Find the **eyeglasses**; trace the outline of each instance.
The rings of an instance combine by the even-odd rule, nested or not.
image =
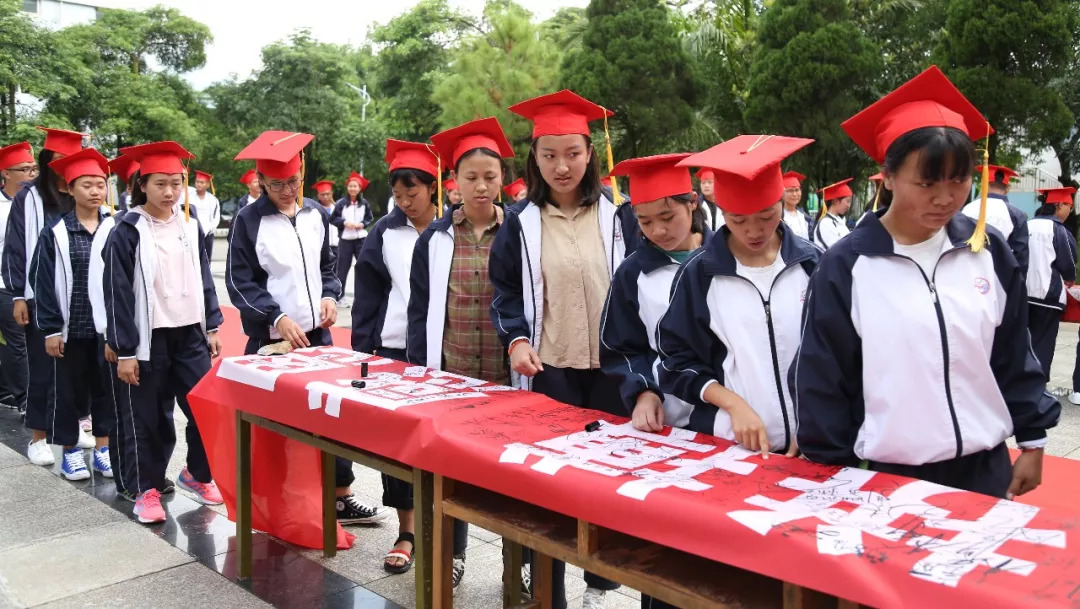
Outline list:
[[[38,173],[40,169],[36,166],[27,166],[23,167],[13,167],[6,170],[10,172],[30,174]]]
[[[293,178],[287,182],[273,181],[267,183],[266,185],[269,190],[276,193],[282,191],[287,187],[289,191],[295,191],[299,189],[301,184],[299,179]]]

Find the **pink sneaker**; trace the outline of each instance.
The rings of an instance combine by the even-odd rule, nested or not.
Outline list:
[[[166,514],[161,504],[161,499],[160,494],[155,488],[138,495],[133,512],[138,518],[139,522],[148,524],[164,522],[166,519]]]
[[[186,467],[181,472],[177,480],[178,485],[182,488],[196,495],[196,500],[205,505],[219,505],[223,503],[223,499],[221,494],[215,483],[212,481],[205,483],[200,482],[194,479]]]

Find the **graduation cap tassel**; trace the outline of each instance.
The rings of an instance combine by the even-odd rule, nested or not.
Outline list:
[[[216,192],[213,181],[213,177],[211,175],[209,182],[209,187],[212,194],[216,197]]]
[[[608,174],[614,169],[613,151],[608,124],[607,111],[605,107],[604,118],[604,131],[606,147],[606,154]],[[617,180],[612,179],[611,182],[613,193],[614,203],[617,207],[624,202],[618,186]]]
[[[988,123],[987,128],[988,130],[985,143],[985,147],[982,151],[983,155],[983,163],[980,182],[980,210],[975,229],[971,237],[967,242],[973,252],[979,252],[986,246],[987,240],[986,230],[988,191],[990,180],[989,155],[989,139],[992,132]]]
[[[879,208],[879,203],[880,197],[883,187],[883,182],[878,182],[876,190],[872,208],[872,212],[876,213]]]
[[[184,166],[185,170],[183,174],[183,187],[184,205],[185,223],[190,220],[190,198],[188,195],[189,177],[190,169],[189,164],[185,162]]]
[[[437,186],[436,213],[438,218],[441,219],[443,215],[443,185],[442,174],[441,157],[437,157],[437,169],[436,176]]]
[[[112,214],[115,214],[117,210],[114,194],[114,189],[118,187],[118,178],[115,176],[111,176],[107,185],[107,202],[110,208]]]
[[[303,207],[303,192],[306,170],[306,160],[303,150],[300,154],[301,164],[301,172],[300,185],[297,194],[297,201],[298,209]]]
[[[820,204],[820,212],[818,220],[819,222],[826,217],[828,208],[827,203],[824,198],[824,193],[822,193]]]

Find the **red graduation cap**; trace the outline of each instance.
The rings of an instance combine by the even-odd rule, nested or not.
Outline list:
[[[65,156],[73,154],[82,149],[82,140],[85,134],[79,132],[67,130],[50,128],[38,126],[38,129],[45,132],[46,136],[44,141],[43,148]]]
[[[806,178],[806,176],[798,172],[792,171],[787,171],[782,176],[785,189],[792,188],[801,188],[801,184]]]
[[[931,67],[843,123],[842,127],[857,145],[879,164],[883,162],[888,147],[904,134],[923,127],[951,127],[961,130],[974,140],[981,139],[994,132],[984,117],[960,92],[936,66]]]
[[[532,121],[534,125],[532,136],[535,139],[545,135],[567,135],[578,134],[588,136],[590,132],[587,122],[613,116],[613,112],[588,100],[569,90],[563,90],[558,92],[537,97],[508,107],[510,111]]]
[[[524,179],[519,178],[502,189],[508,196],[513,197],[527,189]]]
[[[361,192],[365,190],[369,184],[369,180],[368,180],[358,173],[352,172],[346,180],[346,186],[351,182],[355,181],[359,184]]]
[[[653,202],[667,197],[693,192],[690,174],[686,167],[677,164],[692,155],[688,153],[672,153],[625,160],[616,164],[610,175],[625,175],[629,177],[629,196],[633,205]]]
[[[711,169],[705,168],[701,168],[695,173],[696,177],[700,180],[715,180],[715,172]]]
[[[332,193],[334,182],[326,180],[316,182],[313,186],[313,189],[318,193],[330,192]]]
[[[435,177],[439,170],[439,159],[429,144],[404,141],[393,139],[387,139],[386,144],[385,162],[389,165],[388,171],[392,172],[401,169],[411,169],[425,172]]]
[[[289,178],[300,172],[302,165],[301,152],[315,137],[310,134],[281,131],[265,131],[239,153],[233,160],[256,160],[256,170],[267,177],[280,180]]]
[[[715,189],[719,206],[726,211],[737,214],[753,214],[780,201],[785,188],[780,163],[790,155],[812,143],[813,139],[766,135],[742,135],[685,158],[679,165],[685,167],[695,166],[713,168],[716,173]]]
[[[1046,195],[1046,204],[1073,204],[1073,195],[1076,191],[1076,187],[1058,187],[1060,188],[1039,189],[1038,193]]]
[[[1010,184],[1010,180],[1014,177],[1019,176],[1019,173],[1010,168],[1004,166],[990,165],[985,166],[989,170],[990,182],[999,181],[1006,185]],[[975,168],[976,174],[981,174],[984,168],[984,165],[980,165]],[[997,177],[998,173],[1002,173],[1002,179],[998,181]]]
[[[257,178],[257,173],[253,170],[248,170],[238,180],[241,184],[248,185],[252,180]]]
[[[86,148],[49,163],[49,167],[55,172],[63,177],[64,181],[69,184],[80,177],[86,176],[107,177],[109,170],[108,160],[99,152],[92,148]]]
[[[145,176],[156,173],[165,174],[178,174],[185,173],[186,169],[182,163],[183,159],[192,159],[196,157],[175,141],[162,141],[123,148],[118,151],[123,155],[128,156],[139,162],[141,175]]]
[[[853,181],[853,178],[849,178],[827,186],[818,191],[821,195],[825,202],[847,197],[853,196],[853,192],[848,184]]]
[[[490,117],[475,120],[433,135],[431,139],[444,163],[449,160],[449,167],[455,167],[459,159],[464,153],[477,148],[484,148],[497,153],[500,157],[507,158],[514,156],[513,150],[496,118]]]
[[[120,178],[124,183],[128,182],[133,174],[140,169],[140,164],[132,157],[125,155],[121,155],[109,161],[109,170]]]
[[[601,184],[602,184],[610,188],[612,187],[612,181],[613,181],[611,176],[606,176],[600,179]]]
[[[203,180],[210,182],[213,178],[212,174],[201,171],[196,170],[195,173],[196,179]]]
[[[459,187],[455,180],[451,179],[446,179],[448,180],[443,181],[443,186],[446,191],[459,190]]]
[[[869,180],[873,182],[883,182],[884,178],[883,174],[879,172],[875,174],[868,177],[868,181]]]
[[[24,163],[33,163],[34,159],[31,146],[29,142],[21,142],[0,148],[0,169],[5,169]]]

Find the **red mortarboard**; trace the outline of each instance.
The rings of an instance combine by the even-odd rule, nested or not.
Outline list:
[[[439,170],[439,160],[430,144],[403,141],[394,139],[387,139],[386,146],[385,162],[389,165],[389,173],[401,169],[410,169],[422,171],[435,177]]]
[[[1046,195],[1046,204],[1073,204],[1073,199],[1072,195],[1076,192],[1076,188],[1072,187],[1058,187],[1060,188],[1039,189],[1038,192]]]
[[[533,122],[534,126],[532,135],[533,139],[546,135],[569,135],[578,134],[588,136],[590,132],[587,122],[613,116],[612,112],[584,98],[569,90],[563,90],[558,92],[537,97],[511,106],[508,110]]]
[[[212,174],[196,170],[195,175],[196,179],[204,180],[208,182],[212,181],[213,177]]]
[[[611,176],[606,176],[602,178],[601,177],[600,182],[604,185],[610,187],[612,186],[612,180]]]
[[[522,191],[527,190],[527,186],[522,178],[519,178],[502,189],[509,197],[514,197]]]
[[[692,155],[688,153],[672,153],[625,160],[619,163],[613,169],[610,175],[625,175],[629,177],[629,196],[633,205],[653,202],[671,196],[693,192],[690,174],[686,167],[676,164]]]
[[[455,180],[451,179],[446,179],[448,180],[443,181],[443,186],[446,191],[459,190],[459,188]]]
[[[128,156],[139,162],[141,175],[145,176],[156,173],[165,174],[180,174],[185,172],[185,166],[181,163],[183,159],[196,158],[179,144],[173,141],[164,141],[123,148],[118,151],[123,155]]]
[[[715,180],[715,172],[711,169],[705,168],[701,168],[695,173],[696,177],[700,180]]]
[[[361,192],[365,190],[369,184],[369,180],[368,180],[358,173],[352,172],[349,177],[345,180],[347,186],[351,182],[356,181],[360,186]]]
[[[31,146],[29,142],[21,142],[0,149],[0,169],[5,169],[24,163],[33,163],[34,159]]]
[[[83,133],[68,130],[47,128],[38,126],[38,129],[46,133],[43,148],[67,156],[75,153],[82,149],[82,145]]]
[[[109,174],[108,160],[95,149],[87,148],[49,163],[49,167],[59,175],[61,175],[66,183],[74,182],[77,178],[85,176],[95,176],[105,178]]]
[[[121,178],[124,183],[128,182],[133,174],[140,169],[140,164],[132,157],[125,155],[121,155],[109,161],[109,170]]]
[[[477,148],[485,148],[497,153],[500,157],[507,158],[514,156],[513,150],[496,118],[490,117],[475,120],[433,135],[431,139],[444,163],[449,161],[448,166],[455,167],[459,159],[464,153]]]
[[[842,127],[856,144],[879,164],[883,162],[888,147],[904,134],[923,127],[951,127],[963,131],[973,140],[979,140],[994,132],[983,116],[960,92],[936,66],[931,67],[843,123]]]
[[[848,184],[853,181],[853,178],[846,179],[827,186],[818,191],[821,194],[824,201],[830,201],[846,197],[853,196],[853,192]]]
[[[319,193],[328,192],[332,192],[334,182],[325,180],[317,182],[313,185],[314,190]]]
[[[678,164],[684,167],[695,166],[713,168],[716,173],[715,187],[719,206],[726,211],[737,214],[753,214],[780,201],[785,188],[780,166],[781,161],[797,151],[812,143],[812,139],[765,135],[741,135],[685,159]]]
[[[787,171],[782,176],[785,189],[790,188],[800,188],[802,183],[806,178],[806,176],[800,173],[793,171]]]
[[[254,170],[248,170],[238,179],[241,184],[247,185],[254,179],[258,176]]]
[[[314,136],[309,134],[280,131],[265,131],[239,153],[233,160],[256,160],[256,170],[267,177],[275,179],[287,179],[298,173],[301,169],[302,163],[300,155],[303,148],[313,140]]]
[[[1001,182],[1006,185],[1010,184],[1010,180],[1014,177],[1018,177],[1019,173],[1008,167],[993,165],[987,165],[989,172],[991,182],[996,181],[996,175],[999,171],[1003,174]],[[980,165],[975,168],[976,173],[981,174],[984,166]]]
[[[873,175],[869,176],[868,180],[875,182],[883,182],[884,178],[883,174],[879,172]]]

